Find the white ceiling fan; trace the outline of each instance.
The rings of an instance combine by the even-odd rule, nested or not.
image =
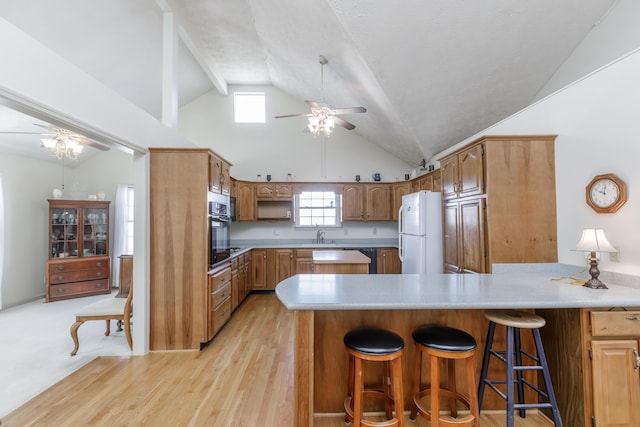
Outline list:
[[[274,118],[302,117],[308,117],[308,124],[304,131],[310,132],[315,136],[320,134],[328,136],[334,131],[335,124],[349,130],[355,129],[355,125],[339,117],[339,115],[361,113],[367,112],[365,107],[332,108],[324,102],[324,92],[323,67],[329,62],[322,54],[319,58],[319,62],[321,66],[321,99],[319,102],[306,100],[305,102],[311,107],[311,112],[276,116]]]
[[[59,159],[66,157],[71,159],[75,159],[85,146],[90,146],[102,151],[108,151],[109,147],[89,139],[78,133],[62,128],[34,123],[32,125],[46,129],[46,131],[35,132],[25,131],[0,131],[0,134],[31,135],[41,135],[42,147],[47,148],[51,154]]]

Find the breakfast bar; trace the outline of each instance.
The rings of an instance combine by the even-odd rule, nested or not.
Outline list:
[[[295,381],[295,426],[314,426],[314,416],[336,414],[344,411],[342,406],[346,391],[347,356],[341,339],[348,330],[361,326],[383,327],[392,330],[405,340],[403,367],[405,407],[409,407],[411,384],[410,373],[414,354],[411,336],[412,329],[423,324],[437,323],[462,329],[474,336],[482,353],[488,322],[483,315],[485,309],[521,309],[539,312],[548,320],[543,339],[552,343],[547,354],[556,364],[556,375],[562,375],[561,370],[573,369],[578,370],[556,390],[564,419],[581,420],[576,425],[585,425],[586,415],[592,411],[590,384],[592,377],[582,370],[586,355],[578,355],[582,362],[563,355],[566,345],[580,346],[581,324],[587,309],[607,309],[617,307],[640,307],[640,289],[608,283],[609,290],[596,290],[570,284],[550,276],[527,274],[350,275],[329,274],[295,275],[277,285],[276,294],[287,309],[294,311],[295,327],[294,347]],[[496,396],[487,395],[481,409],[504,409],[504,402]],[[524,334],[523,346],[531,350],[533,341]],[[494,343],[504,346],[504,337],[497,333]],[[575,356],[578,349],[573,348],[570,353]],[[476,360],[479,372],[481,360]],[[537,379],[533,376],[529,379],[535,383]],[[369,371],[365,382],[369,381]]]

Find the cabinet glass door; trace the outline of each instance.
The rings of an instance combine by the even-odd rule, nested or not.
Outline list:
[[[108,251],[108,209],[104,208],[83,208],[83,215],[84,220],[83,229],[83,257],[91,256],[106,255]]]
[[[77,231],[78,211],[74,208],[54,208],[51,212],[51,239],[50,258],[54,258],[73,257],[78,256],[78,229]]]

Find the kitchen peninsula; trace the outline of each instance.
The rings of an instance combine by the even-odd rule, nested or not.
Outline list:
[[[444,274],[439,275],[296,275],[283,281],[276,287],[276,294],[285,307],[294,312],[295,326],[295,426],[314,426],[314,414],[335,414],[343,411],[342,404],[346,391],[347,358],[341,338],[349,329],[364,325],[384,327],[401,335],[406,343],[403,364],[405,405],[409,404],[411,386],[410,373],[414,353],[411,338],[412,328],[429,323],[445,324],[465,330],[475,337],[482,353],[488,323],[482,314],[484,309],[507,308],[537,310],[547,319],[543,334],[554,377],[565,376],[557,392],[563,419],[572,421],[570,425],[587,425],[597,401],[596,392],[591,389],[591,374],[586,367],[590,360],[586,348],[591,347],[591,333],[587,331],[589,315],[606,312],[611,307],[640,307],[640,289],[612,284],[604,291],[585,288],[554,280],[551,276],[519,274],[471,275]],[[505,403],[495,396],[487,395],[482,409],[503,409]],[[640,336],[640,322],[629,322],[634,330],[625,334]],[[531,338],[523,334],[524,348],[531,348]],[[497,345],[504,345],[504,335],[497,337]],[[479,372],[481,361],[478,357],[476,364]]]

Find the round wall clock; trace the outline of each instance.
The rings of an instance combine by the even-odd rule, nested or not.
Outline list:
[[[627,201],[626,184],[614,174],[596,175],[586,187],[586,200],[588,205],[597,213],[614,213]]]

